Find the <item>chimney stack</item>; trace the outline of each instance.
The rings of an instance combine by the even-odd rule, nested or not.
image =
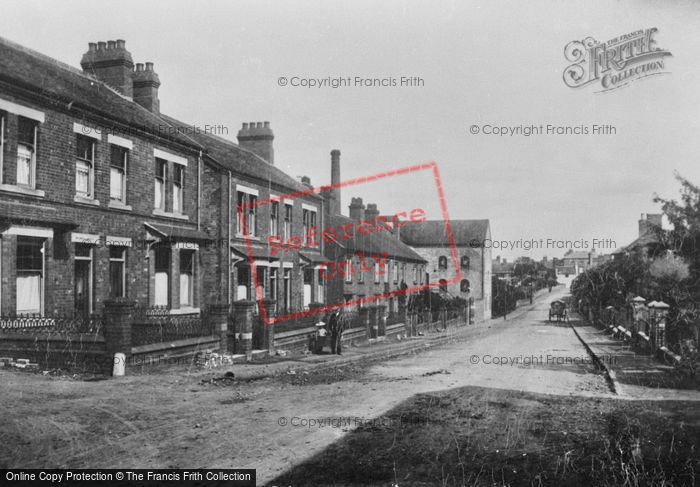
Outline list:
[[[335,149],[330,152],[331,158],[331,185],[337,185],[341,183],[340,168],[340,150]],[[338,187],[331,190],[329,196],[330,197],[329,208],[331,215],[337,215],[341,214],[342,203],[341,200],[341,189]]]
[[[368,221],[372,222],[378,218],[380,213],[378,209],[377,210],[377,205],[373,203],[369,203],[371,204],[367,204],[367,207],[365,211],[365,219]]]
[[[365,207],[362,198],[357,197],[353,197],[349,206],[349,215],[352,220],[359,222],[365,219]]]
[[[83,56],[81,62],[81,66],[85,74],[91,75],[120,92],[125,96],[129,97],[133,97],[132,71],[134,65],[130,52],[125,49],[125,41],[120,39],[115,41],[111,40],[106,42],[102,41],[96,43],[92,42],[88,44],[88,50]]]
[[[657,230],[661,228],[663,215],[661,214],[646,214],[642,213],[639,222],[639,237],[650,235],[655,235]]]
[[[301,183],[305,186],[310,189],[313,189],[310,178],[307,176],[302,176],[300,179]]]
[[[243,123],[237,135],[239,146],[244,149],[254,153],[266,161],[270,164],[274,165],[274,156],[273,143],[274,135],[269,122],[257,122]]]
[[[160,107],[158,95],[158,89],[160,85],[160,81],[156,72],[154,71],[152,62],[146,62],[145,65],[141,63],[137,63],[133,76],[133,95],[134,101],[153,113],[160,114]]]

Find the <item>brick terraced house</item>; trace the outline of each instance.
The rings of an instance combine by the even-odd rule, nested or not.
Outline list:
[[[88,315],[99,311],[108,297],[126,297],[146,306],[165,306],[175,313],[192,313],[200,308],[204,286],[198,243],[208,238],[202,228],[200,175],[204,166],[202,145],[174,130],[158,130],[165,123],[158,113],[157,89],[160,82],[150,63],[134,70],[133,61],[122,40],[90,45],[82,60],[83,72],[0,38],[0,236],[1,310],[3,314],[63,315]]]
[[[338,237],[325,245],[325,256],[331,264],[324,274],[327,284],[330,303],[339,303],[352,301],[361,302],[367,298],[425,284],[425,270],[426,260],[401,240],[398,233],[391,225],[393,217],[386,217],[387,225],[380,223],[380,214],[376,204],[368,204],[366,208],[361,198],[352,198],[349,207],[349,217],[341,214],[341,188],[336,186],[340,183],[340,151],[334,149],[331,153],[331,184],[334,189],[322,193],[326,200],[328,228],[337,229],[337,234],[344,234],[343,228],[350,228],[351,238]],[[386,305],[389,315],[396,313],[399,307],[399,300],[397,296],[384,298],[379,304]],[[374,231],[364,233],[358,225],[374,226]],[[402,220],[410,221],[410,214]],[[424,218],[422,213],[417,217]]]
[[[274,166],[273,135],[268,123],[244,123],[238,134],[238,143],[189,129],[190,125],[161,114],[158,93],[160,80],[151,63],[135,64],[123,40],[91,43],[81,62],[83,72],[6,40],[0,40],[0,121],[2,132],[0,158],[1,313],[5,314],[62,315],[88,315],[100,311],[105,299],[125,297],[144,307],[165,307],[172,313],[196,313],[207,304],[256,299],[250,259],[245,244],[242,217],[246,219],[251,238],[258,285],[279,310],[297,311],[324,300],[323,283],[319,276],[323,247],[272,252],[269,236],[278,234],[280,241],[305,234],[309,227],[322,225],[324,199],[317,195],[289,199],[282,196],[310,189]],[[278,201],[255,205],[278,195]],[[244,217],[237,210],[247,208]]]

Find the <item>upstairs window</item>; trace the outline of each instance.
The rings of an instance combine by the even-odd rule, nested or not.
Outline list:
[[[463,293],[469,293],[470,291],[470,282],[467,280],[465,279],[460,282],[460,291]]]
[[[303,233],[303,245],[309,245],[308,234],[310,230],[316,227],[316,212],[305,207],[302,211]]]
[[[470,260],[468,256],[465,255],[461,257],[461,265],[462,269],[467,270],[469,270],[470,266]]]
[[[129,151],[125,148],[113,145],[111,147],[110,172],[110,200],[126,203],[126,175]]]
[[[156,159],[155,178],[155,191],[154,208],[165,211],[165,191],[167,179],[167,161],[160,159]]]
[[[90,198],[94,197],[93,189],[94,187],[94,171],[95,143],[92,139],[78,134],[77,139],[76,170],[76,194],[81,197]]]
[[[285,203],[284,226],[284,237],[285,241],[292,237],[292,227],[293,209],[293,205]]]
[[[185,174],[185,167],[179,164],[174,164],[173,177],[173,212],[181,215],[184,211],[184,196]]]
[[[242,191],[238,191],[237,202],[237,209],[236,213],[237,217],[237,232],[240,237],[245,235],[253,237],[257,235],[256,225],[257,201],[257,196],[253,194],[247,193]]]
[[[447,291],[447,281],[444,279],[440,279],[439,282],[439,288],[441,292],[446,293]]]
[[[441,270],[446,270],[448,266],[447,262],[447,257],[445,256],[439,256],[438,261],[438,268]]]
[[[34,189],[35,182],[36,150],[38,125],[35,121],[22,117],[18,117],[18,122],[19,126],[18,131],[17,166],[16,179],[17,185],[26,186]]]
[[[269,227],[270,236],[279,236],[279,202],[273,201],[270,206],[270,229]]]
[[[345,283],[352,283],[352,261],[349,259],[347,259],[344,264],[344,271]],[[361,272],[359,276],[362,276]]]

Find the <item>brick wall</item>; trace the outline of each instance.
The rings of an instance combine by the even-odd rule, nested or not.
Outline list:
[[[104,244],[106,236],[127,237],[132,239],[134,245],[127,250],[126,268],[127,282],[127,297],[145,305],[149,303],[149,265],[144,222],[159,223],[166,226],[175,225],[196,229],[198,160],[192,148],[185,150],[157,140],[131,134],[121,136],[133,142],[133,148],[130,152],[126,179],[127,191],[125,204],[131,208],[119,209],[109,208],[110,164],[111,153],[106,131],[102,133],[96,145],[94,167],[94,193],[96,204],[75,203],[75,168],[77,135],[74,131],[74,122],[90,127],[105,127],[105,122],[93,121],[49,107],[44,107],[3,91],[2,99],[45,112],[45,123],[39,123],[36,164],[36,189],[45,192],[44,198],[0,190],[0,205],[26,221],[13,219],[12,224],[28,224],[38,226],[37,222],[61,222],[74,224],[55,228],[54,238],[46,240],[45,269],[45,313],[71,314],[74,306],[74,246],[71,240],[71,232],[100,235],[102,244],[93,247],[94,310],[100,310],[109,292],[109,248]],[[153,214],[155,163],[154,151],[156,147],[187,159],[184,194],[184,213],[188,219],[167,218]],[[2,313],[12,313],[15,309],[15,270],[16,236],[4,235],[2,241]],[[17,116],[8,112],[5,138],[3,175],[5,183],[15,183],[17,143]],[[53,225],[47,223],[40,226],[49,228]]]

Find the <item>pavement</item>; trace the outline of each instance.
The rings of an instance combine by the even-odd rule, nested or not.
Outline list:
[[[674,388],[667,385],[679,381],[677,376],[674,372],[674,367],[663,363],[651,355],[637,352],[620,340],[615,338],[607,331],[594,326],[575,313],[571,313],[571,320],[570,325],[587,350],[594,356],[594,360],[604,369],[610,381],[612,390],[621,398],[633,400],[679,400],[700,401],[700,391],[687,388],[693,386],[686,383],[680,387]]]

